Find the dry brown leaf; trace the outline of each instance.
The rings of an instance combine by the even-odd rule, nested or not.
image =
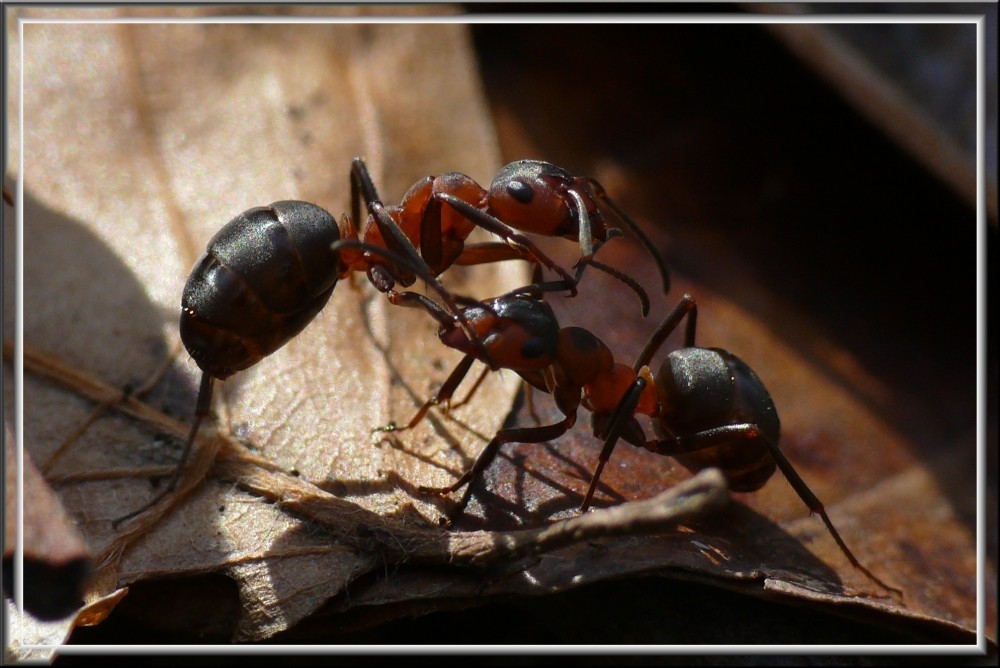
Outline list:
[[[927,639],[926,619],[938,622],[942,636],[969,643],[980,613],[995,630],[995,601],[977,601],[976,574],[981,565],[987,591],[995,589],[995,562],[977,563],[975,433],[973,213],[962,200],[910,164],[814,80],[754,26],[500,26],[478,29],[476,37],[506,156],[543,155],[596,176],[667,250],[676,281],[674,293],[659,303],[660,314],[686,290],[699,299],[699,344],[726,348],[746,360],[768,385],[782,420],[782,447],[821,500],[861,561],[906,594],[894,601],[847,563],[821,524],[777,475],[760,492],[738,496],[748,508],[696,523],[696,531],[670,546],[659,539],[630,542],[629,565],[673,563],[760,595],[779,592],[844,611],[869,610],[871,620]],[[559,514],[583,493],[596,458],[596,443],[582,427],[556,445],[511,447],[491,472],[483,510],[492,528]],[[641,322],[626,301],[611,298],[603,309],[586,309],[583,302],[553,299],[563,324],[581,325],[599,333],[626,363],[634,358],[657,321]],[[643,497],[688,474],[669,460],[620,444],[603,476],[603,504]],[[639,250],[617,242],[601,251],[607,263],[629,268],[644,285],[656,285],[655,275]],[[580,101],[571,123],[548,114],[576,94]],[[622,560],[587,571],[595,578],[612,575]],[[628,105],[585,104],[590,100],[628,100]],[[935,233],[927,235],[916,221],[935,224]],[[574,68],[538,65],[573,61]]]
[[[175,342],[179,295],[188,270],[217,227],[244,208],[293,197],[319,203],[337,214],[349,207],[348,169],[353,155],[364,155],[387,202],[399,197],[411,181],[425,174],[460,169],[486,182],[500,163],[473,70],[463,28],[443,25],[171,25],[29,24],[24,27],[25,343],[117,386],[139,382],[159,364]],[[391,308],[360,281],[342,285],[317,321],[279,353],[223,385],[215,403],[225,409],[222,424],[278,468],[383,515],[420,512],[433,519],[440,511],[386,479],[390,471],[416,484],[437,482],[443,475],[433,460],[436,448],[472,451],[501,424],[516,385],[513,377],[493,374],[461,418],[466,425],[442,446],[430,421],[408,441],[426,460],[372,442],[370,428],[407,417],[459,359],[436,342],[434,322],[419,312]],[[214,479],[194,485],[190,497],[134,544],[117,544],[109,520],[139,506],[157,490],[136,468],[169,465],[178,455],[178,442],[119,414],[99,419],[51,470],[65,503],[73,511],[96,552],[112,545],[111,562],[121,584],[158,576],[188,574],[227,568],[240,585],[245,609],[241,637],[264,637],[297,621],[370,566],[370,559],[334,543],[280,508]],[[34,456],[43,463],[93,408],[92,403],[32,374],[25,374],[25,422]],[[182,354],[152,398],[186,421],[193,407],[197,368]],[[525,281],[523,267],[494,266],[450,277],[457,290],[505,291]],[[122,477],[100,473],[133,470]]]
[[[291,195],[346,209],[346,167],[352,153],[365,152],[388,201],[420,175],[458,168],[487,182],[501,160],[474,153],[491,143],[469,69],[456,77],[439,74],[469,64],[430,26],[315,27],[282,38],[283,31],[251,27],[253,50],[220,27],[200,27],[189,52],[172,27],[118,26],[108,40],[87,40],[107,51],[139,56],[130,75],[110,77],[92,65],[73,79],[79,99],[105,103],[94,118],[64,104],[66,84],[57,77],[78,59],[67,56],[42,80],[50,83],[34,110],[51,130],[73,127],[61,142],[29,141],[49,162],[25,180],[49,184],[28,199],[25,220],[49,229],[34,266],[26,228],[26,266],[43,286],[52,266],[60,267],[58,284],[32,294],[25,339],[114,385],[141,379],[162,358],[174,337],[177,296],[192,257],[215,228],[240,208]],[[862,561],[907,592],[905,601],[893,600],[848,565],[820,524],[778,478],[721,518],[691,523],[682,533],[592,541],[515,568],[516,576],[489,580],[443,572],[404,571],[334,600],[338,610],[405,600],[557,591],[605,578],[677,568],[761,594],[773,592],[871,614],[934,623],[965,637],[974,624],[970,533],[893,427],[843,386],[856,360],[833,341],[815,335],[807,318],[785,323],[788,306],[762,298],[734,255],[719,255],[705,237],[677,233],[677,246],[686,246],[686,267],[715,264],[731,273],[740,299],[729,299],[682,267],[670,302],[685,289],[697,294],[703,313],[699,342],[726,347],[748,360],[766,380],[782,415],[786,447]],[[285,473],[255,466],[263,482],[230,471],[196,486],[190,499],[122,555],[120,581],[209,571],[224,564],[239,583],[244,612],[237,636],[261,639],[288,627],[374,564],[371,553],[357,552],[233,485],[291,494],[296,484],[287,471],[382,514],[406,513],[409,503],[429,518],[437,512],[408,493],[430,475],[435,485],[450,481],[482,441],[445,419],[405,439],[406,451],[368,447],[369,426],[405,416],[451,369],[421,314],[388,314],[381,300],[358,300],[342,285],[321,318],[278,357],[224,386],[222,422]],[[473,499],[486,518],[466,517],[465,526],[496,530],[574,514],[598,450],[583,421],[575,432],[555,444],[506,448]],[[168,465],[176,454],[126,417],[99,420],[59,466],[64,472],[92,468],[85,451],[103,448],[112,466]],[[621,444],[603,478],[602,504],[645,497],[688,476],[666,460]],[[638,323],[629,298],[608,300],[595,319],[576,301],[559,311],[564,321],[597,331],[626,362],[631,359],[656,319]],[[151,495],[149,484],[123,479],[106,498],[107,481],[70,484],[68,494],[90,519],[87,528],[100,547],[108,541],[107,520]],[[88,414],[94,403],[27,376],[41,442],[51,448]],[[599,137],[607,125],[586,126],[599,107],[584,105],[569,123],[557,113],[543,143],[526,142],[512,155],[561,159],[550,145],[560,137]],[[642,197],[680,194],[646,176],[597,170],[614,195],[631,192],[640,205],[629,209],[646,222],[663,218],[663,204],[642,211]],[[536,110],[558,109],[594,81],[614,81],[592,66],[555,72],[543,86],[551,97]],[[150,399],[186,419],[194,400],[195,372],[188,365]],[[602,260],[634,270],[646,286],[658,284],[632,245],[614,243]],[[501,400],[481,394],[475,403],[493,415],[460,419],[488,437],[502,418]],[[777,322],[816,341],[806,351],[769,334]],[[912,531],[930,515],[946,549],[931,550],[927,533]],[[502,292],[501,284],[476,276],[464,289],[479,295]],[[533,100],[531,83],[518,75],[506,81],[524,101]],[[851,372],[866,397],[880,396],[879,381]],[[333,378],[366,378],[364,382],[328,392]],[[45,44],[71,52],[74,40],[61,36]],[[621,289],[592,276],[594,294]],[[335,456],[315,447],[337,433]],[[158,44],[169,63],[162,71],[153,63]],[[551,415],[548,397],[535,397],[544,418]],[[364,443],[363,462],[355,462],[350,445]],[[349,410],[350,401],[366,406],[372,418]],[[512,67],[526,73],[549,56]],[[86,266],[103,268],[73,276],[81,256]],[[420,384],[402,393],[392,379]],[[628,112],[642,116],[644,106],[631,103]],[[134,222],[122,239],[121,220]],[[236,199],[228,209],[211,200]]]
[[[223,570],[239,584],[241,605],[234,636],[242,640],[263,639],[288,628],[384,560],[475,564],[541,551],[597,533],[646,530],[611,513],[511,537],[483,533],[452,537],[433,526],[440,510],[412,492],[418,484],[439,484],[454,475],[440,460],[463,464],[501,424],[517,383],[513,374],[491,374],[457,422],[430,419],[406,437],[406,448],[375,447],[371,427],[406,418],[459,359],[436,342],[433,323],[422,313],[392,309],[362,286],[343,285],[317,321],[279,353],[230,381],[219,391],[223,432],[233,433],[251,448],[205,433],[175,496],[115,532],[109,522],[156,493],[145,476],[169,472],[184,422],[157,413],[113,386],[136,385],[161,364],[176,337],[176,297],[198,249],[235,210],[266,199],[300,198],[347,208],[349,158],[364,153],[389,201],[417,176],[458,167],[484,181],[496,170],[495,148],[468,57],[460,26],[255,26],[73,25],[27,25],[25,32],[25,145],[45,148],[25,155],[25,286],[26,429],[40,440],[34,448],[103,561],[82,622],[100,621],[128,583]],[[502,293],[527,281],[524,266],[449,271],[448,280],[457,292]],[[181,358],[149,400],[189,420],[197,371]],[[68,449],[59,445],[99,408],[118,403],[133,418],[114,412],[94,421]],[[637,506],[627,512],[659,527],[677,520]],[[407,546],[418,539],[428,544],[431,557]],[[73,89],[86,99],[71,106],[64,103]],[[204,481],[221,445],[225,458]],[[419,90],[399,108],[399,90]],[[323,516],[323,503],[334,503],[333,516]],[[434,74],[423,81],[409,67]],[[356,523],[342,530],[337,515]],[[691,505],[668,500],[666,509]]]

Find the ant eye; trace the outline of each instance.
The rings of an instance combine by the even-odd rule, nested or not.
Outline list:
[[[522,181],[516,180],[511,180],[506,187],[507,193],[514,199],[523,204],[528,204],[533,200],[534,191],[530,185]]]

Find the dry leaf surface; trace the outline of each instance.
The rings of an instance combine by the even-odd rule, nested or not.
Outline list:
[[[338,215],[349,208],[348,168],[353,155],[365,155],[386,201],[393,201],[418,177],[458,168],[484,181],[498,168],[498,156],[470,59],[464,30],[458,26],[326,25],[278,26],[28,24],[24,31],[25,200],[24,205],[24,337],[26,344],[115,387],[138,384],[159,365],[175,345],[179,295],[188,270],[217,227],[243,209],[281,199],[313,200]],[[436,341],[434,322],[420,312],[391,308],[361,280],[344,283],[315,322],[279,353],[223,385],[217,399],[222,425],[272,466],[381,515],[437,518],[441,511],[390,480],[389,472],[416,485],[446,478],[436,463],[435,448],[471,451],[501,424],[517,383],[511,377],[493,373],[461,418],[466,425],[443,444],[429,422],[408,440],[422,458],[373,443],[371,428],[406,417],[443,379],[458,359]],[[149,532],[118,544],[109,520],[142,504],[156,490],[140,470],[153,465],[169,467],[179,454],[177,439],[113,411],[93,424],[48,472],[97,553],[109,547],[115,586],[148,578],[227,570],[238,582],[245,611],[237,634],[244,638],[265,637],[292,624],[372,566],[371,557],[332,543],[329,536],[273,504],[234,489],[233,481],[205,480]],[[26,434],[34,457],[48,463],[60,442],[94,410],[93,402],[28,372],[24,384]],[[147,401],[185,422],[191,417],[198,372],[183,353]],[[526,281],[522,266],[497,266],[449,275],[454,290],[505,291]],[[448,73],[421,80],[423,72]]]
[[[141,381],[174,345],[177,296],[192,260],[218,225],[245,207],[288,197],[315,201],[338,213],[348,206],[347,164],[356,152],[369,158],[386,201],[395,199],[419,175],[459,169],[487,183],[499,164],[479,95],[460,31],[441,26],[271,27],[87,26],[101,35],[78,35],[67,26],[36,26],[41,61],[26,58],[26,144],[25,341],[115,386]],[[673,293],[643,322],[629,293],[598,275],[587,275],[587,289],[602,297],[598,310],[553,298],[562,321],[597,331],[624,362],[630,362],[660,315],[685,290],[697,295],[701,311],[699,342],[736,351],[762,375],[780,408],[784,446],[861,560],[907,594],[895,600],[850,567],[821,525],[778,477],[723,516],[689,523],[682,532],[596,541],[512,567],[509,577],[491,579],[411,569],[352,588],[350,598],[334,598],[346,584],[380,563],[276,506],[235,487],[256,489],[247,468],[226,469],[227,445],[217,472],[120,557],[114,584],[225,569],[239,584],[242,610],[237,638],[255,639],[281,632],[331,598],[330,613],[375,604],[561,590],[601,579],[674,568],[760,594],[779,594],[885,619],[925,620],[963,639],[975,625],[972,534],[941,484],[912,452],[907,437],[872,398],[892,394],[836,340],[818,335],[809,317],[789,317],[790,305],[761,292],[736,251],[721,252],[713,231],[681,227],[655,239],[662,248],[684,248]],[[385,516],[435,518],[440,511],[412,493],[415,485],[448,483],[502,421],[513,388],[511,375],[495,374],[456,421],[436,417],[402,442],[404,449],[371,446],[370,427],[407,416],[454,365],[421,314],[391,312],[381,299],[343,285],[318,320],[280,354],[223,386],[219,422],[282,475],[262,464],[253,471],[291,495],[296,483],[287,474]],[[462,528],[499,530],[572,516],[589,479],[598,448],[583,419],[575,431],[555,444],[508,447],[479,487]],[[58,464],[55,474],[172,464],[179,444],[116,413],[95,423]],[[66,482],[59,487],[98,550],[112,539],[107,521],[155,492],[144,478]],[[93,402],[26,373],[26,411],[41,462],[93,410]],[[673,217],[692,214],[699,198],[683,190],[685,163],[659,181],[605,165],[591,171],[645,224],[654,225],[667,209],[649,193],[674,197]],[[668,460],[620,444],[602,480],[600,504],[645,498],[689,475]],[[607,130],[594,105],[582,105],[571,122],[532,134],[516,128],[509,158],[531,156],[569,164],[575,149],[558,149],[559,138],[591,137]],[[623,94],[593,62],[583,70],[516,79],[520,98],[550,110],[596,81],[604,82],[603,100]],[[194,402],[197,370],[182,357],[147,401],[186,422]],[[646,286],[658,285],[650,263],[632,243],[616,242],[602,251],[602,261],[629,269]],[[489,272],[471,276],[455,288],[485,297],[524,280]],[[557,418],[546,397],[535,395],[542,421]],[[724,266],[728,285],[696,268]],[[574,251],[567,243],[550,249],[571,265]],[[629,109],[643,122],[648,108],[634,103]],[[934,536],[916,529],[934,517]],[[528,110],[517,109],[515,117],[537,123]],[[491,93],[503,95],[503,81],[491,81]],[[549,56],[532,54],[528,63],[549,62]]]

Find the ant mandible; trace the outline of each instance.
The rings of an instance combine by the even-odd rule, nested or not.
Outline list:
[[[467,175],[456,172],[422,178],[407,190],[399,206],[384,206],[362,158],[355,158],[351,168],[352,202],[351,224],[360,223],[360,204],[363,199],[369,211],[368,224],[360,234],[352,224],[341,229],[345,239],[357,238],[367,243],[403,252],[403,247],[417,248],[427,271],[436,277],[453,265],[467,266],[520,258],[557,272],[562,280],[538,285],[537,291],[567,290],[576,295],[576,279],[555,263],[520,231],[545,236],[555,236],[578,240],[581,251],[580,265],[591,265],[624,282],[640,296],[644,316],[648,311],[648,300],[642,287],[622,273],[593,259],[597,246],[622,232],[608,225],[598,203],[610,209],[636,236],[656,262],[662,277],[664,293],[668,292],[670,283],[666,262],[640,227],[614,203],[596,179],[575,176],[561,167],[543,161],[519,160],[503,167],[487,191]],[[349,270],[366,270],[372,283],[384,291],[397,282],[408,286],[414,279],[405,272],[359,253],[344,256]],[[500,237],[503,241],[465,245],[465,240],[477,226]]]
[[[581,327],[561,327],[548,304],[534,296],[517,291],[463,310],[493,360],[519,375],[534,387],[551,394],[564,419],[550,425],[500,430],[485,447],[469,470],[447,487],[419,487],[422,493],[446,496],[469,484],[452,513],[461,514],[470,499],[471,489],[505,443],[543,443],[559,437],[575,424],[580,405],[591,411],[594,435],[606,440],[580,511],[585,512],[589,507],[601,473],[619,439],[661,455],[671,456],[693,473],[711,467],[721,469],[733,491],[750,492],[760,489],[778,468],[811,511],[819,515],[842,552],[854,567],[885,589],[899,593],[864,567],[845,543],[820,502],[778,447],[780,423],[772,398],[754,371],[735,355],[719,348],[704,348],[695,346],[697,304],[687,293],[657,327],[632,367],[616,362],[611,351],[596,335]],[[439,336],[443,343],[466,354],[434,398],[423,405],[405,428],[385,427],[385,431],[399,431],[416,426],[432,405],[448,399],[480,352],[435,302],[424,300],[422,304],[441,325]],[[668,354],[655,377],[647,366],[668,336],[687,317],[684,346]],[[659,438],[649,441],[634,415],[643,414],[652,418]]]

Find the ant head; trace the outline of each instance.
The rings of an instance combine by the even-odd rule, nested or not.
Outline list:
[[[522,294],[490,300],[462,311],[480,339],[483,348],[477,347],[457,325],[442,328],[438,335],[444,344],[484,361],[482,353],[485,352],[497,367],[517,370],[540,369],[549,366],[555,357],[558,340],[559,325],[549,305],[543,301]]]
[[[578,193],[585,203],[591,216],[595,216],[597,210],[585,181],[579,179],[563,168],[543,161],[521,160],[506,165],[494,180],[488,194],[488,205],[491,212],[498,218],[514,228],[538,234],[576,238],[579,226],[575,203],[569,198],[567,191],[572,190]]]

